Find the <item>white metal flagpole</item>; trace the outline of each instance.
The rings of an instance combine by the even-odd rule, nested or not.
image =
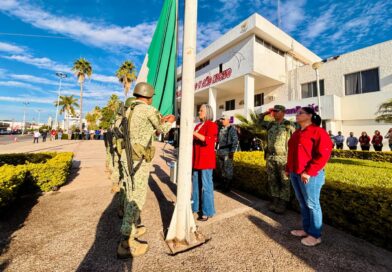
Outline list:
[[[204,236],[196,232],[196,227],[191,208],[192,149],[194,117],[194,96],[195,74],[196,52],[197,14],[197,0],[185,0],[184,32],[183,41],[182,85],[180,135],[177,190],[177,201],[168,232],[166,237],[166,241],[173,253],[180,252],[205,242]]]

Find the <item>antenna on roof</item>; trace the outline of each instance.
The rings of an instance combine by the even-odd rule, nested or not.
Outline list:
[[[277,0],[277,17],[278,27],[281,28],[281,21],[280,6],[280,0]]]

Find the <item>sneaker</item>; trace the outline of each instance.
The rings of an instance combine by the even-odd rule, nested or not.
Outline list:
[[[301,243],[306,246],[312,247],[317,245],[321,243],[321,238],[316,238],[312,236],[311,237],[310,235],[305,238],[301,239]]]

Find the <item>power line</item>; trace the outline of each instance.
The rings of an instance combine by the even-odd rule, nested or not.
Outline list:
[[[61,39],[70,39],[69,37],[59,36],[41,35],[30,34],[16,33],[10,33],[0,32],[0,35],[9,36],[14,36],[27,37],[40,38],[44,38]]]

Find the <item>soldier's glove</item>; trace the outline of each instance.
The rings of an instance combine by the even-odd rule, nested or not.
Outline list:
[[[228,155],[229,160],[230,159],[233,159],[234,155],[234,152],[230,152]]]

